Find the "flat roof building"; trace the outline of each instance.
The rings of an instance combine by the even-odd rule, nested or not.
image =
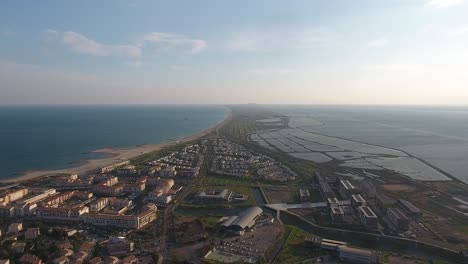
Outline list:
[[[400,231],[408,231],[409,229],[409,225],[410,225],[408,217],[398,208],[389,208],[387,211],[387,217],[393,225],[395,230]]]
[[[332,219],[332,221],[336,222],[340,222],[343,221],[345,213],[341,207],[332,207],[330,211],[330,215]]]
[[[323,200],[327,200],[329,198],[334,198],[335,196],[335,195],[328,183],[320,174],[321,173],[317,172],[315,173],[315,177],[319,185],[321,195],[323,199]]]
[[[372,209],[366,206],[361,206],[359,207],[358,208],[358,213],[361,223],[367,228],[371,230],[375,230],[377,227],[378,222],[378,218],[377,216]]]
[[[230,200],[231,196],[232,196],[232,192],[226,189],[221,189],[223,190],[205,190],[201,191],[196,195],[196,199],[203,200],[226,200],[226,201]]]
[[[377,263],[378,257],[377,259],[377,255],[373,252],[369,250],[354,248],[346,246],[339,246],[338,251],[340,260],[352,263],[356,263],[369,264]]]
[[[309,190],[305,189],[299,189],[299,191],[301,202],[305,202],[310,200],[310,194]]]
[[[384,194],[378,193],[380,194],[376,194],[375,201],[375,203],[379,210],[383,212],[384,213],[386,213],[387,208],[392,207],[397,204],[397,200],[394,199]]]
[[[403,199],[399,199],[398,202],[398,203],[407,213],[413,217],[419,218],[417,217],[422,217],[422,213],[419,208],[418,208],[408,201]]]
[[[351,205],[356,209],[361,206],[365,206],[367,204],[364,198],[359,194],[354,194],[352,195],[351,196]]]
[[[361,192],[365,196],[369,198],[373,198],[375,197],[377,192],[374,184],[367,180],[364,180],[360,182],[359,188]]]
[[[348,180],[340,180],[339,185],[339,191],[340,195],[344,198],[350,198],[352,194],[358,193],[357,192],[357,188]]]

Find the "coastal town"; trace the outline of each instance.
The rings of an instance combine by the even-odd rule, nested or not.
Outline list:
[[[94,263],[384,263],[423,263],[431,252],[442,252],[447,263],[463,263],[468,253],[440,235],[430,221],[438,214],[422,206],[414,196],[419,191],[441,200],[445,193],[432,191],[430,184],[412,180],[400,175],[391,174],[385,179],[372,170],[373,177],[357,178],[348,175],[369,175],[370,171],[348,170],[346,175],[340,167],[313,164],[249,140],[258,130],[265,129],[264,121],[255,119],[256,129],[241,140],[229,130],[234,122],[231,118],[216,130],[191,141],[173,145],[166,149],[148,153],[129,159],[121,159],[83,174],[62,173],[2,186],[0,190],[0,263]],[[269,130],[284,126],[281,118],[276,117],[275,122],[267,124]],[[467,217],[460,206],[457,217]]]

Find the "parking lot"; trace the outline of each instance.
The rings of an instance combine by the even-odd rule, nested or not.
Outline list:
[[[221,240],[218,245],[216,245],[217,254],[221,257],[232,259],[238,258],[255,260],[261,257],[269,258],[265,254],[272,251],[267,250],[281,238],[284,231],[282,226],[276,221],[271,224],[266,224],[260,227],[255,228],[252,232],[246,232],[242,237],[231,237]],[[220,254],[225,253],[227,254]]]

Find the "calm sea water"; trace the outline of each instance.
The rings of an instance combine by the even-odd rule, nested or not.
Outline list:
[[[356,140],[360,141],[404,150],[413,155],[422,158],[458,178],[468,183],[468,107],[379,107],[337,106],[297,106],[293,107],[277,106],[273,109],[287,115],[306,117],[310,120],[304,119],[301,125],[307,131]]]
[[[99,154],[89,153],[90,151],[107,147],[130,147],[145,144],[155,144],[193,134],[203,131],[222,121],[227,113],[227,108],[220,106],[33,106],[22,107],[12,106],[1,106],[0,111],[0,178],[11,178],[27,170],[48,169],[57,169],[69,167],[71,163],[83,159],[98,158]]]

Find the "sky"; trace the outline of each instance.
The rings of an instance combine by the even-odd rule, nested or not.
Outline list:
[[[193,1],[121,0],[39,1],[5,0],[0,2],[0,105],[47,104],[231,104],[248,103],[271,104],[329,104],[468,105],[468,0],[275,0],[203,0]]]

